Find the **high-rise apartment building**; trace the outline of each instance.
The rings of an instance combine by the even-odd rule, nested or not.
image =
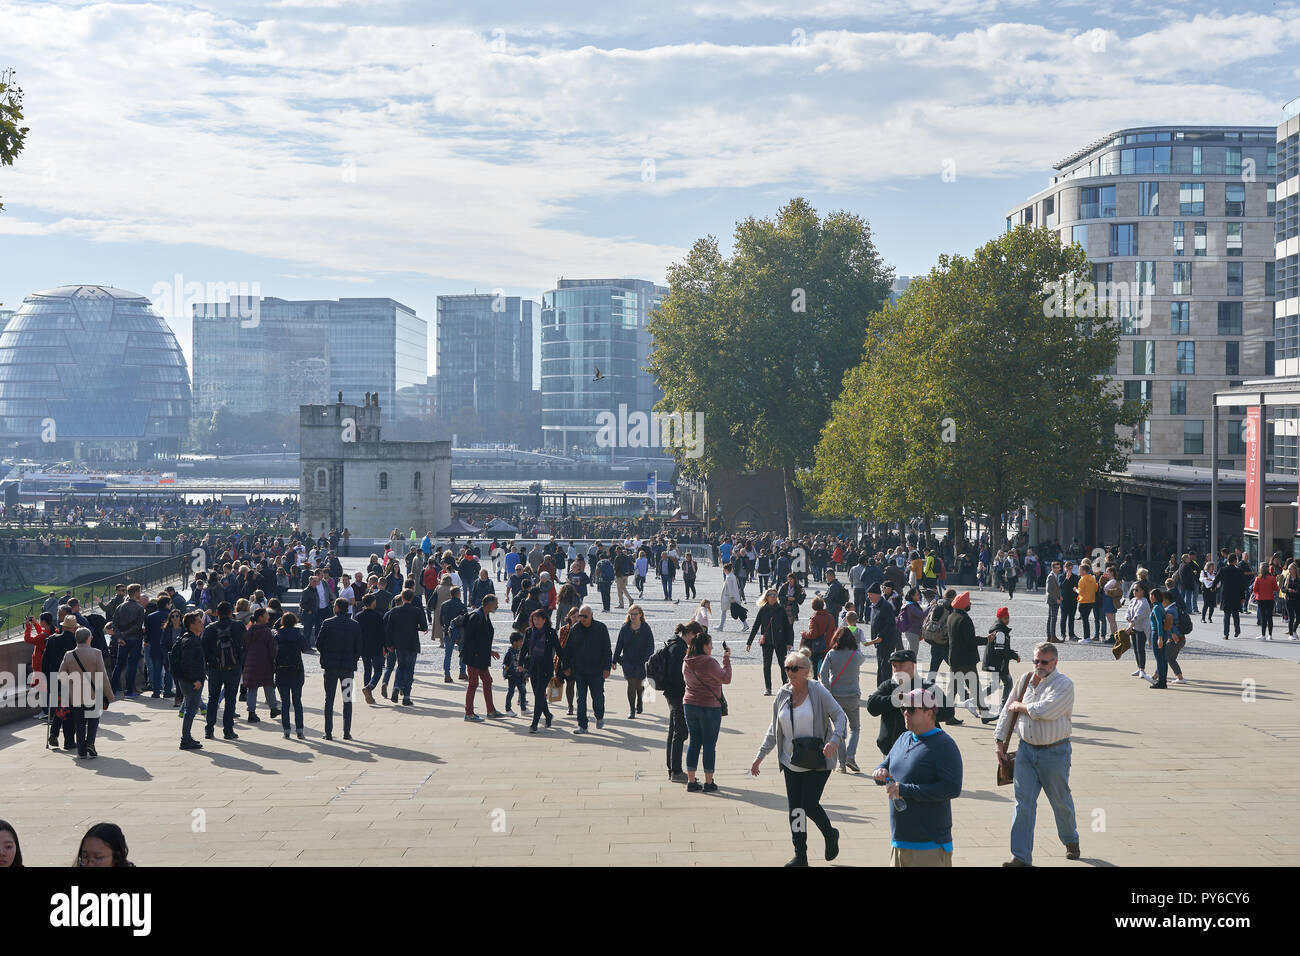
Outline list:
[[[425,387],[428,373],[428,334],[426,321],[407,306],[388,298],[292,301],[271,297],[194,305],[192,311],[194,400],[195,416],[205,418],[222,405],[237,415],[273,414],[297,417],[299,405],[332,402],[342,390],[345,401],[357,401],[367,393],[378,394],[385,424],[418,414],[417,397]]]
[[[1091,143],[1057,163],[1053,183],[1007,214],[1007,230],[1026,224],[1054,229],[1065,243],[1082,244],[1093,266],[1093,280],[1114,300],[1123,338],[1113,375],[1122,385],[1124,398],[1149,401],[1151,415],[1135,429],[1133,461],[1209,466],[1209,413],[1213,392],[1273,373],[1276,253],[1274,243],[1277,156],[1276,131],[1269,127],[1161,126],[1120,130]],[[1245,456],[1241,409],[1220,431],[1220,466],[1240,467]]]
[[[1273,330],[1276,343],[1275,374],[1279,377],[1300,378],[1300,96],[1283,107],[1283,118],[1276,130],[1277,175],[1275,231],[1275,294]],[[1289,474],[1300,473],[1297,408],[1293,405],[1268,409],[1271,422],[1271,471]]]
[[[460,440],[516,443],[525,448],[537,447],[540,437],[531,423],[535,421],[534,366],[534,331],[540,319],[538,303],[521,297],[478,293],[438,296],[437,304],[438,410],[443,417],[439,427],[457,434]]]
[[[541,369],[542,429],[546,448],[567,451],[574,448],[594,449],[599,428],[597,416],[604,411],[619,416],[620,406],[626,406],[626,414],[650,413],[663,394],[646,368],[651,344],[647,321],[669,290],[644,279],[559,279],[556,288],[544,294],[542,305]]]

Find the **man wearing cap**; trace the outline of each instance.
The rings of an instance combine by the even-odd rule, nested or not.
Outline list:
[[[918,680],[916,673],[916,654],[908,648],[902,648],[891,653],[888,658],[892,673],[890,678],[880,683],[867,699],[867,709],[870,715],[880,717],[880,728],[877,739],[877,745],[883,755],[888,756],[893,744],[905,730],[904,716],[900,706],[902,695],[918,687],[933,689],[935,685],[933,680]]]
[[[951,803],[961,792],[963,770],[960,752],[952,738],[936,726],[937,702],[934,690],[918,688],[903,695],[902,708],[906,731],[897,738],[889,752],[872,775],[876,783],[885,787],[890,800],[891,860],[895,867],[950,867],[953,853]]]
[[[980,686],[978,671],[979,665],[979,646],[987,641],[977,637],[973,622],[968,613],[971,602],[969,591],[963,591],[954,598],[945,622],[949,637],[949,651],[948,662],[951,670],[949,696],[953,704],[961,700],[972,714],[979,717],[979,704]],[[975,700],[970,700],[973,693]]]
[[[882,597],[882,589],[880,583],[874,583],[868,587],[867,595],[870,606],[870,643],[876,646],[877,662],[877,684],[882,683],[890,678],[892,672],[889,660],[890,655],[901,646],[895,618],[896,611],[891,603]]]
[[[1014,726],[1021,739],[1014,766],[1013,787],[1016,802],[1010,836],[1012,859],[1003,866],[1018,867],[1031,866],[1037,802],[1040,790],[1045,792],[1054,813],[1059,837],[1067,850],[1066,859],[1077,860],[1080,856],[1079,839],[1069,780],[1074,689],[1072,681],[1058,670],[1058,655],[1054,644],[1042,643],[1035,647],[1033,673],[1022,679],[1020,700],[1010,700],[1002,710],[995,729],[996,749],[1000,762],[1006,759],[1011,716],[1018,715]]]

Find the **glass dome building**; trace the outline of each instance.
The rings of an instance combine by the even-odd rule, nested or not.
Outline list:
[[[188,434],[191,409],[191,387],[185,358],[173,332],[145,296],[105,286],[65,286],[29,295],[0,331],[0,441],[8,452],[36,458],[77,458],[95,460],[139,460],[161,453],[176,453]]]

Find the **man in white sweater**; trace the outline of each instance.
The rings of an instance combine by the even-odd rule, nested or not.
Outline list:
[[[1031,866],[1037,803],[1040,791],[1045,792],[1054,813],[1059,837],[1067,850],[1066,859],[1077,860],[1080,856],[1075,811],[1069,786],[1071,755],[1070,737],[1074,690],[1072,681],[1058,670],[1058,655],[1054,644],[1042,643],[1035,647],[1033,662],[1034,672],[1021,682],[1022,693],[1012,695],[1000,713],[994,734],[999,761],[1006,758],[1012,719],[1022,741],[1015,758],[1013,784],[1016,803],[1010,837],[1013,859],[1003,866]]]
[[[733,572],[733,567],[732,563],[726,563],[723,567],[725,577],[720,600],[720,616],[719,631],[725,630],[725,623],[730,613],[732,603],[743,603],[738,583]],[[742,623],[742,633],[744,628]]]

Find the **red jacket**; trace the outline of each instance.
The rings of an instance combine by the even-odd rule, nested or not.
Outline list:
[[[32,657],[32,671],[40,673],[46,641],[51,633],[42,622],[27,620],[25,624],[24,642],[34,645]],[[36,632],[33,634],[33,623],[35,623]]]

